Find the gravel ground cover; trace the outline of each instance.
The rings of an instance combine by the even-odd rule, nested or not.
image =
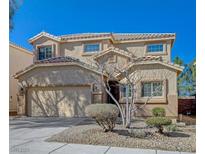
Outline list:
[[[178,128],[178,130],[174,132],[167,132],[164,136],[154,132],[157,130],[154,128],[148,128],[144,122],[136,122],[131,126],[136,129],[143,130],[147,133],[146,137],[142,138],[130,137],[128,130],[124,128],[120,125],[116,125],[116,126],[113,132],[109,132],[105,133],[98,125],[94,124],[88,124],[76,126],[67,129],[62,132],[52,136],[45,141],[52,142],[61,142],[81,144],[103,145],[107,146],[122,147],[136,148],[153,149],[157,149],[173,151],[194,152],[197,150],[195,144],[196,140],[195,131],[195,127],[186,126]]]

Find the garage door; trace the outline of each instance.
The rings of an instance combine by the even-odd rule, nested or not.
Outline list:
[[[77,86],[73,87],[60,87],[40,88],[30,88],[28,91],[27,104],[28,102],[27,108],[27,112],[29,116],[56,116],[75,117],[80,117],[85,116],[85,115],[84,111],[86,106],[91,103],[91,93],[90,86]]]

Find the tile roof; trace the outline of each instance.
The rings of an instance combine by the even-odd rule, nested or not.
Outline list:
[[[171,62],[164,62],[161,56],[147,56],[143,57],[133,58],[131,63],[144,62],[145,61],[149,62],[156,61],[163,62],[161,63],[167,64],[171,66],[177,67],[183,69],[184,67],[177,64],[175,64]]]
[[[74,57],[68,56],[62,56],[58,57],[55,57],[42,60],[38,60],[33,63],[36,64],[40,64],[55,63],[76,63],[89,68],[94,69],[98,69],[96,68],[97,66],[93,63],[90,62],[92,61],[86,61],[85,59],[81,58]]]
[[[133,58],[129,65],[131,66],[137,64],[141,64],[156,63],[154,62],[158,63],[171,67],[177,69],[181,71],[185,68],[184,67],[177,64],[175,64],[171,62],[164,62],[161,56],[144,56],[146,57]],[[146,63],[143,63],[144,62]]]
[[[116,41],[134,40],[147,39],[162,38],[175,37],[175,33],[83,33],[79,34],[73,34],[58,36],[62,39],[60,40],[66,40],[83,39],[89,38],[104,37],[111,37]]]
[[[177,64],[175,64],[171,62],[164,62],[161,56],[147,56],[143,57],[135,58],[133,60],[133,63],[142,62],[148,61],[146,62],[152,62],[156,61],[157,63],[157,61],[163,63],[164,64],[168,64],[170,66],[177,67],[175,68],[183,69],[184,67]]]
[[[110,39],[114,41],[123,41],[138,40],[142,40],[147,39],[145,40],[154,39],[160,39],[167,38],[174,39],[175,37],[175,33],[88,33],[70,34],[57,36],[44,32],[42,32],[38,34],[30,39],[28,40],[31,42],[38,38],[42,36],[45,36],[53,39],[57,41],[70,41],[74,40],[89,39],[93,39],[102,38]]]
[[[83,33],[79,34],[71,34],[58,36],[62,39],[60,40],[70,40],[85,39],[94,38],[107,37],[111,37],[111,33]]]
[[[94,65],[89,64],[77,58],[72,57],[68,56],[64,57],[56,57],[43,60],[39,60],[37,61],[33,64],[18,72],[14,75],[15,77],[19,76],[19,74],[26,72],[34,67],[37,67],[42,64],[46,66],[48,66],[45,64],[50,64],[54,63],[56,64],[60,63],[67,64],[79,64],[79,65],[89,69],[97,72],[99,71],[97,67]],[[162,61],[162,57],[160,56],[147,56],[145,57],[133,58],[133,60],[124,68],[129,68],[133,66],[133,65],[144,64],[152,64],[159,63],[175,69],[179,71],[182,71],[183,69],[183,67],[176,64],[170,63],[166,63]],[[146,63],[141,63],[144,62]]]
[[[62,64],[60,63],[67,64],[79,64],[79,65],[94,71],[98,71],[96,67],[80,60],[80,59],[68,56],[64,56],[66,57],[55,57],[42,60],[38,60],[33,63],[35,64],[32,64],[24,69],[16,73],[14,76],[17,76],[22,73],[32,68],[33,67],[38,66],[42,64],[44,65],[44,63],[46,67],[47,65],[45,64]]]
[[[129,62],[128,65],[121,69],[125,70],[123,71],[130,69],[134,66],[141,65],[151,65],[160,64],[166,66],[175,70],[179,73],[183,71],[184,67],[179,65],[168,62],[165,62],[163,61],[161,56],[144,56],[146,57],[133,58],[132,61]],[[116,78],[121,77],[122,77],[122,75],[124,74],[120,73],[116,75]]]
[[[80,62],[80,60],[76,58],[67,56],[63,57],[55,57],[42,60],[39,60],[35,61],[35,64],[41,64],[50,63],[54,63],[69,62]]]
[[[133,58],[133,62],[137,62],[146,61],[162,61],[162,57],[160,56],[147,56],[143,57]]]
[[[113,33],[113,36],[116,41],[131,40],[135,40],[148,39],[163,38],[175,37],[175,33]]]

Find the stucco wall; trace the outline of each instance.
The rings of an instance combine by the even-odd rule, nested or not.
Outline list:
[[[71,65],[64,65],[66,66],[58,65],[59,66],[55,65],[51,66],[41,67],[35,68],[24,75],[25,76],[20,77],[19,81],[23,81],[21,80],[27,81],[28,85],[39,86],[43,86],[62,85],[67,85],[72,84],[70,85],[77,84],[75,85],[91,84],[95,82],[99,82],[100,80],[100,76],[95,73],[89,70],[83,68],[79,66]]]
[[[84,87],[88,85],[91,96],[87,96],[91,101],[91,103],[96,101],[94,100],[93,99],[93,95],[94,93],[100,95],[102,99],[99,101],[102,103],[106,102],[106,95],[104,90],[100,83],[101,81],[101,76],[98,74],[90,70],[74,65],[66,65],[64,66],[53,66],[41,67],[35,68],[22,76],[19,78],[19,82],[23,84],[26,88],[28,90],[33,87],[40,88],[38,89],[49,88],[55,90],[56,87],[71,87],[71,89],[73,93],[79,92],[78,91],[83,88],[80,87]],[[28,103],[31,98],[28,98],[32,95],[27,93],[29,92],[27,90],[26,97],[27,97],[24,103]],[[93,87],[97,87],[98,88],[93,88]],[[73,86],[74,88],[73,90],[72,88]],[[26,105],[22,105],[22,107],[24,106]]]
[[[9,48],[9,110],[12,111],[16,111],[17,109],[17,101],[18,85],[18,81],[12,76],[14,75],[19,71],[23,69],[33,63],[33,54],[31,53],[27,53],[30,51],[25,51],[25,49],[21,49],[12,45],[10,45]]]
[[[107,40],[102,40],[100,41],[92,41],[76,42],[72,42],[62,43],[60,47],[61,55],[64,56],[64,55],[66,56],[83,57],[89,58],[89,57],[94,55],[96,53],[85,53],[84,50],[84,46],[85,44],[100,43],[100,51],[107,49],[110,45],[110,42]]]
[[[145,47],[144,43],[123,43],[121,44],[114,44],[114,47],[116,47],[129,52],[136,56],[140,57],[144,56],[145,52]]]
[[[83,57],[81,56],[89,57],[93,55],[93,53],[85,53],[84,50],[84,44],[100,43],[100,50],[103,50],[108,48],[109,46],[110,48],[110,41],[108,40],[102,40],[92,41],[74,42],[66,42],[60,43],[54,40],[50,39],[46,37],[41,37],[43,38],[40,38],[33,43],[33,47],[35,51],[34,53],[35,55],[35,60],[38,59],[38,47],[43,46],[52,45],[53,49],[53,56],[66,56]]]
[[[118,67],[121,68],[127,66],[129,59],[128,57],[123,56],[119,54],[117,54],[111,51],[111,52],[108,53],[98,58],[97,60],[99,64],[106,64],[108,67],[109,68],[111,69],[112,67],[112,65],[118,64]],[[113,57],[114,55],[114,60],[113,62],[109,62],[109,58]]]
[[[153,41],[143,42],[125,43],[113,44],[108,40],[85,41],[79,42],[67,42],[59,43],[53,40],[49,39],[45,37],[42,37],[35,41],[33,45],[35,50],[35,59],[37,59],[37,55],[38,49],[39,46],[50,45],[52,45],[54,53],[53,52],[53,56],[67,56],[82,57],[89,58],[95,54],[96,53],[85,53],[84,50],[84,44],[95,43],[100,43],[100,50],[102,51],[106,49],[111,46],[113,46],[129,52],[136,56],[136,57],[140,57],[152,55],[157,55],[161,56],[164,61],[169,62],[171,61],[171,41],[163,41],[163,40],[159,42]],[[147,53],[147,44],[152,44],[154,43],[163,43],[164,49],[164,51],[159,53]]]
[[[161,56],[164,61],[169,62],[170,62],[171,58],[170,60],[171,48],[171,42],[169,41],[163,41],[161,42],[148,42],[132,43],[127,43],[117,44],[113,44],[113,46],[118,48],[122,49],[131,53],[137,57],[140,57],[152,55],[157,55]],[[154,43],[163,43],[164,51],[161,53],[147,53],[147,44],[151,44]]]
[[[96,101],[92,101],[95,103],[98,102],[98,98],[103,98],[101,102],[106,103],[106,94],[100,83],[101,79],[100,80],[100,75],[79,66],[71,65],[67,66],[52,66],[42,67],[36,68],[23,75],[19,80],[20,82],[25,81],[29,87],[34,87],[42,89],[43,88],[50,88],[54,90],[58,86],[65,87],[79,86],[79,87],[72,92],[75,92],[81,89],[80,87],[79,85],[84,86],[89,86],[93,85],[97,86],[97,90],[91,94],[99,95]],[[155,107],[164,107],[168,116],[176,117],[178,113],[177,84],[177,73],[172,69],[160,64],[150,65],[146,64],[138,65],[130,69],[130,75],[135,76],[141,80],[136,85],[137,92],[136,95],[137,99],[136,100],[137,105],[141,105],[148,99],[141,97],[141,82],[148,81],[163,81],[163,97],[153,98],[148,101],[147,105],[139,111],[135,113],[135,116],[151,116],[151,110]],[[120,101],[122,104],[126,102],[122,97]],[[28,101],[29,98],[25,99]],[[30,94],[26,96],[29,97]],[[100,97],[99,96],[100,93]]]
[[[139,111],[135,113],[135,116],[140,116],[142,115],[147,116],[151,116],[151,110],[155,107],[164,107],[166,110],[167,116],[177,117],[178,113],[178,109],[177,82],[177,74],[174,70],[167,67],[159,64],[154,64],[156,65],[145,65],[133,67],[133,70],[137,70],[130,74],[130,76],[134,76],[138,82],[136,85],[136,100],[135,102],[139,105],[140,105],[144,104],[147,100],[147,98],[141,97],[141,86],[142,82],[149,81],[162,81],[163,85],[163,90],[162,88],[163,96],[161,97],[152,97],[148,102],[146,106]],[[125,99],[121,97],[121,102],[125,104]]]

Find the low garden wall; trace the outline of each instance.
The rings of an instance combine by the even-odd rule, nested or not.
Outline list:
[[[195,96],[191,96],[187,97],[179,97],[178,100],[178,114],[191,115],[196,115],[196,100]]]

